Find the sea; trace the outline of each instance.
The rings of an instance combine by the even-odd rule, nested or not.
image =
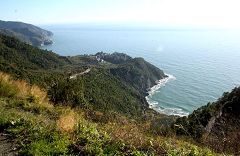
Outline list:
[[[101,51],[109,53],[116,52],[122,52],[134,57],[142,57],[146,60],[164,71],[169,77],[159,81],[158,85],[154,86],[149,92],[149,96],[146,97],[150,107],[164,114],[171,115],[186,116],[198,108],[216,100],[221,97],[224,92],[228,92],[240,85],[240,31],[236,30],[204,29],[133,29],[87,27],[64,25],[66,26],[53,25],[49,26],[44,26],[44,28],[53,32],[53,45],[44,46],[40,48],[51,50],[61,55],[70,56],[85,54],[94,54]]]

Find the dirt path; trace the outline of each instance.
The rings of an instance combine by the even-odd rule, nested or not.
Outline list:
[[[10,141],[7,137],[7,136],[2,133],[0,133],[0,156],[16,156],[17,154],[16,149],[16,145],[12,144],[14,143]]]
[[[76,79],[78,77],[76,76],[84,75],[90,72],[92,70],[89,68],[83,72],[76,74],[75,74],[71,76],[70,75],[70,79]]]

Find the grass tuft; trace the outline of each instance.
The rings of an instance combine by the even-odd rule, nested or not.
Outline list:
[[[66,113],[61,115],[57,121],[57,126],[60,131],[65,132],[73,132],[77,124],[77,118],[75,112],[71,110],[68,110],[70,111]]]

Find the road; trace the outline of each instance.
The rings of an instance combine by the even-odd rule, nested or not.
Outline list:
[[[84,75],[90,72],[92,70],[89,68],[87,69],[83,72],[72,75],[68,78],[72,79],[76,79],[78,77],[76,76]]]

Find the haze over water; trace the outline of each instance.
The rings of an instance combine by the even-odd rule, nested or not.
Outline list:
[[[89,29],[78,27],[73,28],[69,25],[64,27],[58,26],[50,26],[45,28],[53,32],[53,36],[54,44],[49,46],[41,47],[44,49],[52,50],[61,55],[94,54],[101,51],[112,53],[113,52],[123,52],[133,57],[142,57],[164,71],[164,72],[173,76],[169,81],[151,94],[148,101],[154,109],[167,114],[186,115],[201,106],[206,104],[210,101],[214,101],[222,95],[224,91],[229,91],[240,84],[240,31],[218,30],[147,30],[139,29],[135,30],[107,29]]]

